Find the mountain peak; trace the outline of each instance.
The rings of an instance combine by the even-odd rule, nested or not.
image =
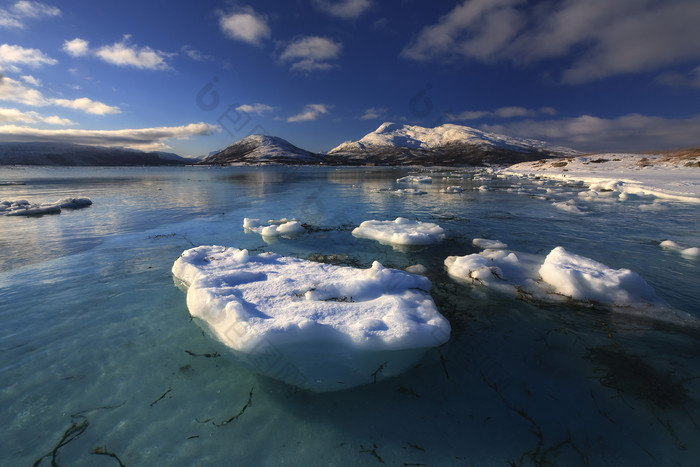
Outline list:
[[[328,156],[336,156],[351,160],[358,159],[379,158],[378,162],[389,163],[432,165],[447,164],[471,164],[485,162],[499,163],[515,161],[520,161],[577,154],[573,149],[554,146],[542,141],[517,138],[487,132],[466,126],[453,124],[446,124],[433,128],[385,122],[375,130],[357,141],[348,141],[328,152]]]
[[[316,164],[322,161],[321,156],[299,148],[282,138],[260,134],[252,134],[230,145],[225,149],[209,156],[202,160],[199,164],[206,165],[273,164]]]

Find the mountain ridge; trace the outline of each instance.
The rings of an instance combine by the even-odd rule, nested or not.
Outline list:
[[[156,151],[148,152],[120,147],[111,147],[84,145],[68,143],[34,142],[5,142],[0,144],[0,165],[58,166],[166,166],[191,164],[195,161],[186,159],[176,154]]]
[[[281,138],[273,136],[254,134],[232,144],[220,151],[206,157],[196,164],[201,165],[225,165],[296,164],[300,165],[319,164],[323,162],[323,156],[300,148]]]

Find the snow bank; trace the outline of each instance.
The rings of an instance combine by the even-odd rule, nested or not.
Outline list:
[[[291,236],[300,234],[306,231],[304,227],[297,221],[289,221],[285,219],[278,221],[271,220],[267,222],[270,225],[263,225],[259,219],[244,218],[243,226],[244,228],[255,232],[265,237]]]
[[[454,256],[449,257],[444,261],[449,275],[456,279],[479,284],[514,295],[528,295],[538,300],[559,301],[566,299],[575,301],[581,304],[595,303],[615,307],[643,307],[651,305],[666,305],[656,295],[654,291],[639,275],[628,269],[614,269],[588,258],[570,253],[562,247],[555,247],[545,258],[504,250],[487,250],[483,252],[460,257]],[[653,316],[660,319],[664,316]]]
[[[697,168],[697,157],[679,157],[660,154],[656,155],[622,154],[617,153],[544,160],[517,164],[502,170],[500,174],[505,175],[532,178],[539,177],[565,181],[568,185],[572,182],[582,182],[589,186],[590,192],[583,192],[580,196],[590,200],[626,200],[632,197],[647,196],[683,202],[700,203],[700,172]]]
[[[401,373],[416,363],[428,349],[442,344],[449,339],[450,324],[438,311],[428,291],[432,285],[427,278],[387,268],[376,262],[367,270],[336,266],[268,253],[252,256],[245,250],[215,246],[202,246],[185,251],[172,267],[173,275],[188,286],[187,305],[191,315],[205,322],[215,338],[231,349],[257,372],[312,391],[333,391],[367,383]]]
[[[682,256],[689,258],[695,258],[700,257],[700,248],[694,247],[686,248],[671,240],[665,240],[660,243],[660,246],[665,249],[679,252]]]
[[[355,237],[373,239],[383,243],[402,245],[425,245],[439,242],[445,238],[444,230],[439,225],[432,223],[426,223],[399,217],[392,221],[384,221],[370,220],[362,222],[359,227],[355,228],[352,232]]]

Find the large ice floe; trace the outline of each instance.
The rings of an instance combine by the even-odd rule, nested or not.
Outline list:
[[[614,269],[589,258],[571,253],[562,247],[556,247],[545,257],[499,249],[487,249],[481,252],[464,256],[450,256],[444,261],[449,275],[459,281],[482,285],[504,293],[541,301],[574,303],[585,306],[600,306],[616,311],[671,322],[692,322],[697,325],[697,320],[684,313],[672,310],[638,274],[628,269]]]
[[[421,359],[427,349],[441,345],[449,339],[451,325],[438,311],[429,293],[431,283],[427,278],[402,271],[385,268],[376,261],[369,270],[337,266],[265,253],[255,256],[244,250],[220,246],[201,246],[185,251],[174,263],[172,273],[187,286],[187,304],[190,314],[203,322],[217,340],[225,345],[254,371],[302,388],[319,392],[340,390],[372,382],[402,373]]]
[[[383,243],[397,245],[426,245],[438,242],[445,238],[444,230],[437,224],[411,220],[401,217],[399,217],[392,221],[388,221],[368,220],[363,222],[356,228],[352,231],[352,235],[362,238],[373,239]]]

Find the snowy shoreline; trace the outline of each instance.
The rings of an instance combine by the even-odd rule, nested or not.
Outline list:
[[[679,152],[673,153],[665,153],[653,155],[633,154],[597,154],[557,159],[550,159],[521,163],[497,170],[500,175],[534,178],[538,177],[570,182],[583,182],[594,191],[607,192],[616,192],[623,197],[631,195],[651,196],[662,199],[700,204],[700,154]]]

